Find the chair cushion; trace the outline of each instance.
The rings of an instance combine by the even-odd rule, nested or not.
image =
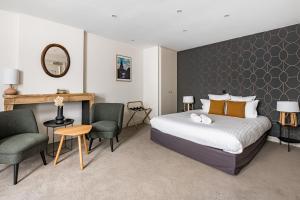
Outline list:
[[[44,134],[34,133],[23,133],[25,134],[20,134],[5,138],[1,140],[0,141],[0,155],[3,154],[17,154],[23,152],[36,146],[43,143],[48,143],[48,136]]]
[[[93,129],[92,127],[92,132],[115,132],[119,129],[118,128],[117,122],[113,121],[97,121],[99,122],[92,123]]]

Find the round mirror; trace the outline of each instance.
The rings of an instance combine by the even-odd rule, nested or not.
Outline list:
[[[57,78],[62,77],[68,72],[70,65],[70,58],[67,50],[62,46],[58,44],[48,44],[50,45],[46,46],[42,53],[41,58],[41,63],[44,70],[49,76]]]

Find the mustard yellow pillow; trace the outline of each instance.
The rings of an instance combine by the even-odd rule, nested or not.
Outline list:
[[[225,101],[223,100],[210,100],[210,103],[209,114],[224,115]]]
[[[237,117],[241,118],[245,118],[245,110],[246,102],[229,101],[226,102],[227,107],[227,111],[226,115],[229,116]]]

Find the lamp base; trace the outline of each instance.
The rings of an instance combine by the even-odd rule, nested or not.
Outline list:
[[[16,95],[17,94],[17,90],[11,87],[10,87],[5,90],[4,91],[4,95]]]
[[[193,104],[191,103],[184,103],[184,111],[188,111],[193,110]]]
[[[289,125],[296,127],[298,124],[297,116],[296,113],[292,113],[280,112],[280,114],[279,123],[283,125],[287,125],[286,120],[286,119],[288,116],[288,114],[290,118],[288,124]]]

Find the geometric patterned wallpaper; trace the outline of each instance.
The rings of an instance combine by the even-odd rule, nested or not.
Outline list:
[[[178,52],[178,110],[182,110],[182,96],[187,95],[193,95],[195,98],[195,108],[201,108],[200,98],[207,98],[208,93],[222,94],[224,89],[231,94],[237,96],[256,95],[260,102],[258,108],[259,114],[267,116],[275,123],[278,119],[278,114],[276,111],[276,100],[295,100],[300,101],[300,24],[282,28],[226,41]],[[274,126],[271,135],[277,135],[278,131],[278,127]]]

